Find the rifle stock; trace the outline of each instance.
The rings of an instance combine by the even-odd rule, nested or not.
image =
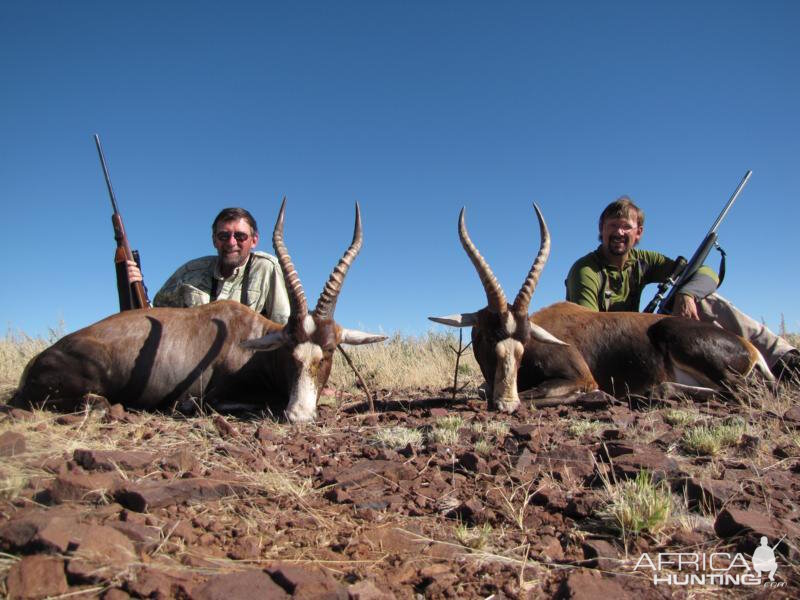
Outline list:
[[[111,219],[114,232],[114,236],[117,246],[114,259],[115,265],[120,311],[149,307],[150,305],[145,286],[142,281],[131,282],[128,277],[127,268],[127,260],[133,260],[141,267],[138,253],[131,250],[118,207],[98,135],[95,133],[94,137],[110,198],[113,212]]]

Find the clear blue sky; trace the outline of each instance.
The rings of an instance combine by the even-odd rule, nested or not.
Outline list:
[[[344,285],[335,316],[344,326],[419,334],[432,326],[426,316],[476,310],[486,304],[481,284],[457,240],[458,209],[466,205],[469,232],[510,296],[516,295],[539,245],[532,201],[539,203],[552,231],[552,254],[531,305],[536,309],[563,298],[565,273],[574,260],[597,246],[597,214],[618,195],[630,194],[648,214],[642,247],[674,255],[691,254],[747,169],[755,174],[719,232],[730,261],[722,292],[749,313],[776,328],[783,312],[789,330],[800,331],[796,250],[800,236],[800,2],[646,2],[69,2],[7,1],[0,6],[1,135],[0,188],[6,233],[0,236],[0,315],[4,325],[36,336],[62,321],[69,332],[117,311],[110,207],[91,134],[100,134],[132,247],[139,248],[151,297],[180,263],[212,252],[209,223],[222,206],[242,205],[254,212],[262,231],[261,249],[271,251],[271,233],[281,197],[288,196],[285,239],[312,302],[352,235],[354,201],[361,202],[366,242]]]

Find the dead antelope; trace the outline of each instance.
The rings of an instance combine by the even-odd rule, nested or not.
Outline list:
[[[291,316],[284,327],[233,301],[221,301],[191,308],[160,308],[125,311],[66,336],[31,360],[23,373],[15,404],[51,404],[62,409],[72,409],[91,393],[131,408],[154,409],[200,400],[215,407],[230,402],[266,407],[279,406],[291,423],[315,419],[318,396],[329,377],[334,352],[338,344],[364,344],[382,341],[387,337],[343,328],[332,318],[346,272],[362,246],[362,225],[357,203],[353,241],[329,277],[313,311],[309,312],[303,287],[283,241],[285,199],[273,232],[273,245],[282,269],[290,299]]]
[[[683,318],[652,314],[615,312],[598,313],[569,302],[559,302],[528,316],[530,301],[550,251],[550,235],[539,208],[534,204],[540,227],[541,239],[539,252],[513,304],[509,305],[501,287],[486,261],[469,238],[462,208],[458,226],[461,243],[476,269],[486,294],[488,306],[476,312],[429,318],[436,322],[455,327],[472,327],[473,351],[486,382],[487,395],[502,412],[514,412],[520,404],[519,393],[525,391],[525,397],[540,399],[572,396],[597,389],[619,396],[628,394],[669,395],[681,392],[696,396],[706,396],[733,383],[757,368],[766,379],[773,379],[763,358],[747,340],[714,326]]]

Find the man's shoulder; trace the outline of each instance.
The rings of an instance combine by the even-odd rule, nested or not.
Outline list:
[[[645,250],[638,248],[633,248],[630,252],[630,260],[641,262],[646,265],[663,263],[665,261],[669,258],[658,252],[650,250]]]
[[[177,272],[190,273],[200,271],[207,271],[213,268],[217,257],[213,255],[201,257],[189,261],[185,263],[178,268]]]
[[[570,274],[587,273],[598,273],[602,270],[603,266],[599,258],[596,250],[588,253],[574,262],[570,270]]]
[[[252,262],[254,267],[270,267],[274,268],[276,267],[280,267],[277,257],[262,251],[252,251],[251,254],[253,258]]]

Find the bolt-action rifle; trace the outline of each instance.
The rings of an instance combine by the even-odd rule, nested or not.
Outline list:
[[[688,262],[683,256],[677,258],[675,268],[669,278],[658,286],[657,294],[646,307],[643,312],[670,313],[675,295],[687,281],[691,279],[704,262],[712,248],[716,248],[721,253],[721,259],[719,273],[719,285],[723,281],[725,273],[725,252],[717,242],[717,232],[718,228],[751,176],[753,171],[748,170],[734,192],[713,224],[705,238]]]
[[[142,308],[148,308],[150,304],[145,286],[142,281],[131,282],[128,277],[127,268],[127,260],[134,260],[141,270],[139,252],[131,250],[124,228],[121,215],[118,209],[115,196],[109,175],[104,155],[98,135],[94,133],[94,138],[111,201],[113,212],[111,219],[117,246],[114,260],[116,269],[117,286],[119,298],[120,311]]]

